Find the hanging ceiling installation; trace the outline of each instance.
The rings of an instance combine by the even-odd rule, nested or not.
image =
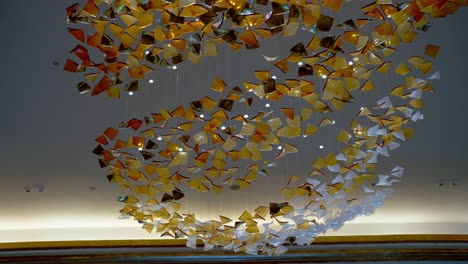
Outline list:
[[[441,18],[455,13],[465,1],[412,1],[398,4],[386,0],[369,3],[352,12],[342,12],[361,4],[354,1],[344,3],[340,0],[310,1],[181,0],[177,1],[145,0],[90,0],[67,8],[68,21],[72,26],[67,30],[78,42],[64,66],[65,71],[78,73],[83,77],[76,86],[80,93],[119,99],[124,95],[138,93],[142,82],[158,71],[177,68],[187,60],[197,65],[206,56],[215,56],[226,46],[234,51],[262,49],[265,44],[280,36],[291,38],[295,42],[281,54],[262,54],[267,69],[256,69],[248,76],[235,76],[237,83],[229,84],[220,76],[214,79],[199,99],[184,103],[172,110],[163,109],[104,129],[96,138],[97,146],[93,151],[109,180],[130,193],[117,199],[124,204],[120,213],[137,221],[149,232],[156,232],[164,237],[187,238],[187,246],[195,248],[197,240],[203,240],[206,250],[217,247],[254,254],[280,254],[286,251],[285,243],[310,244],[319,235],[330,229],[336,230],[357,216],[372,214],[392,192],[392,185],[401,180],[403,168],[395,164],[388,171],[378,166],[379,156],[387,156],[413,135],[412,124],[422,118],[423,94],[432,91],[431,80],[439,78],[432,61],[438,56],[439,46],[430,44],[403,59],[394,56],[400,48],[411,43]],[[238,215],[220,215],[216,219],[201,217],[188,206],[194,191],[213,193],[220,196],[256,186],[258,177],[271,177],[272,172],[286,174],[287,181],[281,182],[274,191],[275,199],[246,208]],[[302,155],[316,144],[314,135],[329,127],[333,127],[334,138],[339,147],[336,152],[308,154],[307,166],[282,170],[285,163]],[[336,122],[334,116],[339,112],[351,112],[347,106],[384,85],[377,75],[392,79],[396,85],[372,104],[359,105],[346,125]],[[158,79],[148,79],[149,83],[158,83]]]

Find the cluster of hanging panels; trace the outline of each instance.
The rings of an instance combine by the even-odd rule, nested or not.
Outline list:
[[[135,219],[148,231],[176,238],[187,237],[187,246],[195,248],[197,240],[203,240],[206,250],[217,247],[254,254],[280,254],[286,251],[284,243],[309,244],[320,234],[330,229],[336,229],[356,216],[371,214],[390,194],[392,184],[400,179],[404,170],[398,166],[386,174],[378,174],[374,171],[379,155],[386,156],[412,135],[411,123],[421,119],[422,93],[433,91],[428,81],[432,72],[431,58],[437,57],[439,47],[428,44],[422,56],[413,56],[401,61],[390,61],[401,42],[409,43],[429,28],[436,19],[455,13],[467,1],[427,0],[395,4],[388,0],[374,2],[362,7],[360,17],[351,17],[337,23],[330,13],[339,12],[343,4],[341,0],[311,1],[256,1],[234,0],[203,1],[187,0],[169,2],[158,0],[91,0],[67,8],[68,22],[76,26],[67,31],[80,42],[71,52],[73,58],[67,60],[64,70],[81,74],[85,77],[76,85],[81,94],[104,95],[119,99],[121,91],[138,92],[139,83],[146,75],[160,68],[169,68],[186,60],[196,64],[205,56],[216,56],[220,45],[228,44],[233,50],[257,48],[272,35],[294,36],[299,28],[311,32],[340,32],[336,35],[323,37],[313,34],[307,45],[299,43],[290,48],[288,58],[265,58],[285,74],[274,79],[269,70],[255,71],[256,83],[248,82],[231,89],[219,77],[210,84],[215,96],[206,96],[169,111],[165,109],[142,118],[135,118],[114,128],[108,127],[96,140],[99,144],[94,150],[102,167],[107,169],[109,181],[135,193],[118,199],[125,204],[120,212]],[[223,188],[241,189],[253,184],[259,174],[267,174],[274,160],[301,151],[290,140],[299,137],[310,137],[323,127],[335,123],[326,114],[353,102],[358,93],[372,90],[379,86],[370,80],[371,74],[396,74],[403,82],[374,105],[362,107],[350,124],[339,131],[336,140],[347,145],[341,151],[311,160],[312,169],[299,176],[290,176],[288,183],[279,192],[280,200],[246,209],[236,220],[225,216],[202,222],[193,214],[183,212],[180,201],[186,198],[186,188],[223,195]],[[257,106],[260,101],[273,105],[286,96],[291,103],[274,112],[260,112],[254,117],[244,116],[238,109]],[[97,49],[103,55],[101,59],[91,58],[87,48]],[[313,82],[319,78],[327,79],[322,88]],[[312,114],[322,116],[321,121],[313,123],[310,118]],[[132,131],[131,136],[121,133],[123,127]],[[297,69],[297,73],[289,72],[290,68]],[[357,0],[344,5],[356,5]]]

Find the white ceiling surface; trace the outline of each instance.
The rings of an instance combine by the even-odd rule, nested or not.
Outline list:
[[[145,83],[138,94],[132,97],[124,95],[122,101],[101,97],[80,96],[74,86],[80,76],[62,72],[63,63],[75,43],[66,32],[65,9],[72,1],[29,1],[10,1],[6,4],[8,12],[0,17],[4,28],[0,49],[4,52],[1,66],[3,95],[0,100],[2,126],[0,160],[1,167],[0,202],[0,242],[13,241],[139,238],[151,238],[135,221],[117,219],[122,205],[114,200],[125,193],[107,182],[105,170],[99,168],[96,157],[90,152],[96,145],[93,140],[107,127],[116,125],[121,121],[158,111],[163,107],[170,109],[210,93],[207,87],[216,76],[223,78],[230,86],[241,85],[241,80],[253,80],[253,69],[272,68],[261,58],[262,50],[244,51],[237,55],[223,47],[224,54],[216,58],[205,58],[200,65],[183,64],[176,70],[161,70],[153,75],[156,84]],[[466,30],[468,10],[463,7],[457,14],[446,19],[438,19],[426,34],[421,34],[408,54],[421,53],[426,43],[443,46],[436,63],[442,79],[433,81],[437,93],[426,96],[425,119],[415,124],[415,137],[393,152],[391,160],[382,160],[385,166],[401,165],[406,169],[403,182],[396,185],[394,195],[373,215],[356,219],[335,234],[468,233],[468,181],[467,174],[468,124],[464,105],[468,96],[465,79],[468,41]],[[192,191],[186,194],[193,197],[187,210],[199,211],[207,217],[223,214],[235,214],[255,204],[266,203],[278,197],[276,187],[286,182],[288,177],[280,176],[292,173],[294,167],[309,168],[309,153],[319,154],[318,145],[323,144],[326,151],[338,151],[338,146],[325,131],[312,140],[310,151],[291,160],[282,160],[276,174],[258,180],[253,187],[237,192],[227,191],[225,196],[217,196],[213,193],[196,195]],[[266,43],[263,52],[266,56],[275,56],[278,51],[284,52],[300,40],[291,39]],[[386,93],[377,91],[374,95],[365,95],[358,103],[343,110],[353,114],[362,104],[371,104]],[[457,186],[438,186],[441,179],[444,183],[454,181]],[[37,192],[33,189],[36,184],[45,186],[44,192]],[[333,116],[339,125],[345,122],[343,117]],[[28,194],[24,190],[25,185],[33,188]],[[62,63],[58,68],[52,64],[53,60]],[[338,128],[329,129],[335,136]]]

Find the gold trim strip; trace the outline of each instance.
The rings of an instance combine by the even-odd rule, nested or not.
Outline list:
[[[67,241],[46,241],[24,242],[0,243],[0,251],[49,249],[62,249],[85,248],[104,248],[127,247],[182,247],[186,245],[186,239],[155,239],[153,240],[89,240]],[[314,244],[367,244],[372,243],[376,244],[383,243],[394,243],[437,242],[468,242],[468,235],[446,235],[442,234],[432,235],[427,235],[386,235],[364,236],[323,236],[316,239]]]

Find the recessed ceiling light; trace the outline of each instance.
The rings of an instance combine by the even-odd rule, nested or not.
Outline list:
[[[349,61],[348,64],[349,65],[353,65],[354,64],[353,61]]]
[[[176,64],[175,66],[174,64],[172,67],[173,70],[176,70],[177,68]]]
[[[157,140],[160,141],[162,140],[162,137],[158,136],[160,137],[157,137]]]
[[[226,128],[227,127],[223,126],[222,125],[221,130],[225,130]]]
[[[138,150],[141,151],[144,149],[140,147],[139,146]]]
[[[131,90],[128,94],[131,96],[135,95],[134,94]]]
[[[326,79],[327,77],[327,75],[322,75],[322,79]]]
[[[205,117],[202,113],[200,116],[200,118],[204,118]]]
[[[265,107],[268,107],[266,108],[270,107],[270,105],[268,102],[266,105],[265,103]]]
[[[364,110],[364,107],[361,107],[360,109],[361,111]]]
[[[331,124],[335,124],[336,123],[333,119],[331,122]]]
[[[304,63],[302,61],[298,63],[298,66],[303,66]]]
[[[303,135],[304,138],[308,136],[307,135]]]
[[[246,114],[242,117],[246,118],[250,117]]]
[[[154,82],[153,78],[152,80],[151,78],[148,82],[151,84],[155,83]]]
[[[180,148],[178,149],[180,153],[181,152],[183,151],[183,148]]]
[[[320,144],[319,149],[324,149],[324,147],[325,146],[321,145]]]
[[[276,76],[272,76],[272,79],[276,79],[277,77]]]
[[[277,147],[280,151],[283,147],[281,145]]]
[[[145,51],[145,55],[148,55],[150,52],[151,51]]]

